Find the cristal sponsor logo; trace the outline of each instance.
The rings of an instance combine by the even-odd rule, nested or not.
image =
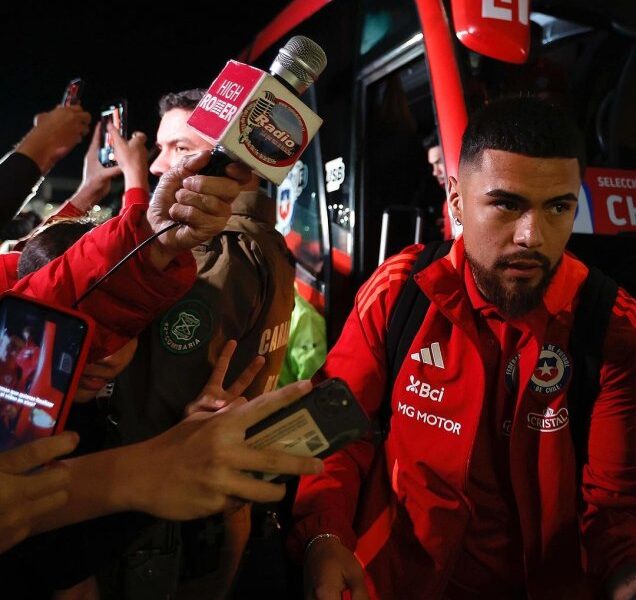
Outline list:
[[[567,408],[564,407],[556,412],[551,408],[547,408],[543,414],[537,413],[528,413],[527,418],[527,424],[530,429],[543,432],[553,432],[561,429],[568,425],[569,419],[569,414]]]
[[[434,342],[428,347],[422,348],[417,352],[411,354],[410,356],[412,360],[437,367],[443,369],[445,368],[441,352],[440,345],[438,342]]]
[[[461,424],[453,420],[442,417],[431,413],[427,411],[422,411],[415,407],[406,403],[398,402],[398,413],[403,415],[410,419],[414,419],[428,426],[442,430],[459,436],[461,431]]]
[[[423,398],[428,398],[435,402],[441,402],[444,394],[444,387],[438,388],[440,389],[433,388],[427,383],[416,379],[411,374],[410,379],[410,383],[406,387],[406,391],[416,394]]]

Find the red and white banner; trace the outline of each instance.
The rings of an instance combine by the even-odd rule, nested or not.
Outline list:
[[[579,204],[577,217],[575,222],[574,231],[582,233],[613,234],[628,232],[636,232],[636,170],[613,169],[589,167],[586,171],[582,189],[579,195]]]

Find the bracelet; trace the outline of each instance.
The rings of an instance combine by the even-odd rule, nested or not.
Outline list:
[[[329,533],[324,533],[314,536],[307,544],[305,550],[305,555],[307,554],[314,543],[321,540],[330,539],[334,539],[340,542],[339,536]]]

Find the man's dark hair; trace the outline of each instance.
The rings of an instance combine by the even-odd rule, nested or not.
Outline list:
[[[473,163],[479,160],[484,150],[500,150],[536,158],[574,158],[578,160],[581,176],[585,168],[585,149],[582,135],[571,116],[560,108],[532,95],[502,98],[486,104],[472,115],[463,136],[459,163]]]
[[[201,88],[195,88],[193,89],[185,90],[180,92],[164,94],[159,101],[159,113],[162,118],[169,110],[177,108],[193,111],[196,107],[201,99],[208,90]]]
[[[94,223],[85,219],[80,220],[67,219],[54,222],[26,242],[18,262],[18,277],[21,278],[41,268],[65,252],[86,233],[95,227]]]
[[[434,130],[422,139],[422,144],[423,148],[427,150],[432,147],[439,146],[440,144],[438,135],[437,130]]]

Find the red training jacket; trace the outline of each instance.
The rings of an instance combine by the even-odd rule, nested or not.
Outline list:
[[[128,261],[115,273],[105,281],[79,305],[79,310],[92,317],[96,324],[96,332],[89,356],[90,363],[116,351],[130,339],[136,336],[157,316],[166,310],[191,288],[196,278],[196,264],[190,252],[181,253],[164,271],[159,271],[151,264],[146,248]],[[113,218],[86,234],[62,255],[44,267],[18,280],[17,269],[19,253],[14,252],[0,255],[0,292],[12,290],[54,305],[71,306],[90,284],[103,275],[126,254],[147,237],[147,232],[141,230],[140,223],[146,209],[143,204],[133,204],[120,216]]]
[[[476,316],[464,283],[465,256],[461,237],[446,256],[415,275],[418,286],[431,298],[431,307],[404,360],[392,391],[391,430],[374,461],[375,450],[370,441],[357,441],[327,459],[322,475],[302,477],[294,509],[296,522],[289,545],[298,556],[312,537],[325,532],[337,534],[363,565],[372,597],[384,600],[407,598],[440,598],[453,571],[471,515],[472,501],[467,489],[474,442],[485,399],[486,374],[477,332]],[[519,326],[523,330],[505,371],[514,387],[514,415],[509,429],[510,477],[521,528],[526,589],[531,598],[584,598],[592,596],[595,585],[621,564],[636,560],[636,361],[636,302],[621,289],[610,320],[603,355],[601,391],[593,410],[589,438],[589,460],[583,471],[583,510],[578,512],[575,455],[569,427],[567,388],[574,368],[567,348],[579,290],[588,268],[566,253],[545,294],[543,305],[527,315]],[[344,378],[371,418],[375,416],[385,396],[387,377],[385,338],[391,311],[421,247],[413,245],[381,265],[359,292],[339,340],[328,356],[320,376]]]

